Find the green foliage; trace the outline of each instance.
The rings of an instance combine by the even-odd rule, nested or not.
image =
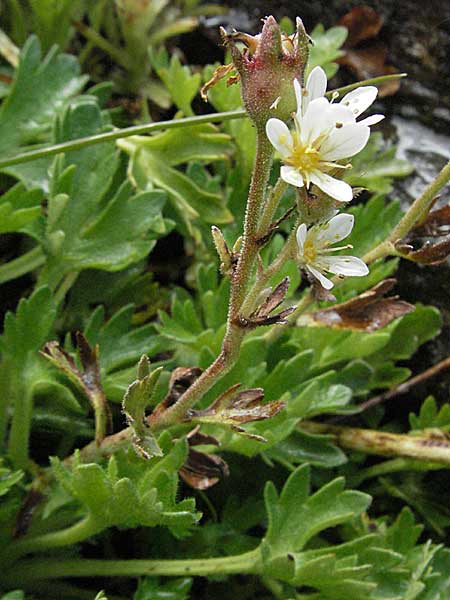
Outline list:
[[[337,71],[339,67],[334,61],[344,53],[340,50],[347,37],[347,31],[345,27],[335,27],[325,30],[324,25],[318,24],[310,34],[313,42],[310,52],[308,66],[309,72],[316,66],[320,65],[325,71],[329,80]]]
[[[130,184],[125,182],[111,193],[110,189],[118,167],[118,158],[113,144],[103,144],[66,155],[64,160],[56,160],[53,166],[50,184],[51,190],[44,242],[48,250],[49,256],[44,277],[52,286],[67,272],[93,268],[111,271],[121,270],[145,257],[153,247],[155,238],[165,234],[169,228],[160,213],[166,198],[161,192],[144,192],[134,195]],[[103,129],[105,125],[100,109],[94,101],[82,100],[66,112],[59,124],[57,139],[61,141],[93,134]]]
[[[128,422],[134,433],[133,443],[138,453],[147,459],[157,456],[162,456],[162,452],[158,444],[154,435],[144,422],[145,416],[145,409],[151,402],[155,387],[161,373],[161,367],[150,372],[150,362],[145,355],[141,359],[138,366],[138,377],[128,388],[124,396],[122,407]]]
[[[21,52],[20,63],[16,72],[12,89],[0,108],[0,153],[4,155],[12,155],[20,149],[31,144],[41,143],[48,140],[55,115],[61,114],[69,100],[82,89],[86,81],[86,77],[81,76],[79,66],[75,57],[59,53],[54,47],[42,61],[40,44],[37,38],[32,37],[27,42]]]
[[[157,53],[152,54],[152,64],[158,76],[162,81],[170,95],[172,100],[176,106],[185,116],[189,116],[193,114],[191,106],[192,101],[199,91],[201,81],[201,77],[200,73],[193,74],[188,66],[182,65],[178,56],[173,54],[169,61],[169,56],[165,48],[161,48]]]
[[[381,133],[373,133],[370,138],[368,143],[364,149],[352,160],[352,168],[345,176],[345,180],[351,185],[357,187],[363,187],[376,194],[385,194],[391,192],[394,178],[400,178],[409,175],[413,169],[412,165],[405,160],[396,158],[396,150],[395,145],[385,150]]]
[[[17,184],[1,196],[0,201],[0,233],[4,233],[20,231],[26,226],[36,219],[41,213],[41,207],[42,193],[38,190],[27,191],[23,185]]]
[[[211,259],[210,225],[220,225],[230,250],[229,268],[236,264],[255,149],[255,130],[247,118],[221,124],[177,127],[152,135],[92,144],[79,143],[77,149],[4,169],[0,202],[0,240],[10,262],[0,265],[0,281],[27,276],[5,290],[5,306],[17,307],[6,314],[0,342],[0,534],[4,547],[0,553],[0,600],[49,597],[95,598],[95,591],[87,590],[86,577],[99,575],[97,599],[131,597],[135,600],[231,599],[330,600],[439,600],[450,595],[448,475],[443,466],[396,458],[382,462],[338,447],[334,436],[311,434],[299,428],[299,420],[327,420],[339,415],[361,421],[359,405],[371,395],[395,387],[410,376],[409,359],[441,330],[442,318],[435,308],[418,304],[413,311],[372,332],[321,326],[306,315],[290,327],[256,327],[245,332],[237,362],[225,368],[195,405],[164,432],[154,426],[160,411],[173,406],[202,370],[229,358],[227,344],[222,348],[229,307],[230,280]],[[200,70],[183,63],[183,54],[161,48],[162,40],[195,27],[194,13],[212,10],[192,0],[150,2],[129,0],[91,2],[9,2],[16,23],[5,22],[17,41],[28,30],[20,15],[25,15],[45,46],[57,40],[79,58],[52,50],[43,58],[36,37],[25,42],[17,71],[1,67],[1,75],[15,80],[0,88],[0,154],[11,156],[32,147],[96,136],[134,118],[138,111],[148,120],[148,98],[178,110],[174,118],[194,114],[199,84],[213,75],[213,65]],[[349,240],[357,256],[363,256],[386,238],[403,215],[399,202],[390,196],[395,178],[407,175],[411,169],[376,133],[345,176],[349,184],[366,188],[370,197],[347,208],[357,222]],[[450,426],[450,409],[430,397],[409,417],[410,435],[445,436]],[[319,64],[332,76],[347,33],[345,29],[315,27],[309,69]],[[371,263],[369,276],[342,281],[335,289],[338,301],[349,300],[395,272],[397,258]],[[275,288],[285,276],[290,281],[282,309],[300,302],[307,286],[294,260],[288,259],[264,286]],[[296,215],[288,215],[261,246],[259,269],[267,268],[280,254]],[[219,112],[241,108],[240,84],[229,87],[224,79],[209,91],[210,104]],[[380,430],[407,431],[405,415],[387,408]],[[105,416],[111,414],[112,434],[105,439],[94,426],[101,400]],[[106,76],[133,96],[115,95],[110,105]],[[277,218],[296,203],[294,191],[287,191],[278,209]],[[98,85],[81,94],[85,82],[78,61]],[[72,583],[45,584],[45,578],[73,576]],[[383,408],[361,417],[380,424]],[[343,476],[358,483],[358,489],[346,489]],[[317,299],[305,311],[326,305]],[[266,288],[254,302],[268,297]]]
[[[163,584],[158,581],[158,579],[148,577],[140,581],[137,590],[132,600],[188,600],[189,594],[192,584],[192,579],[190,578],[176,579]]]
[[[442,405],[439,410],[435,399],[430,396],[423,402],[418,415],[411,413],[409,415],[409,423],[412,430],[424,430],[432,428],[437,428],[446,431],[450,428],[450,406],[447,404]]]
[[[278,495],[273,484],[268,483],[265,490],[265,501],[268,514],[268,528],[264,541],[265,547],[264,551],[267,568],[271,568],[270,563],[276,564],[280,557],[286,557],[289,562],[289,554],[302,550],[310,539],[325,529],[335,526],[359,515],[370,505],[370,497],[360,492],[344,490],[344,479],[335,479],[314,494],[310,496],[310,468],[305,464],[292,473],[288,479],[280,495]]]
[[[22,480],[24,474],[22,470],[12,471],[2,465],[3,461],[0,461],[0,497],[5,496],[18,482]]]
[[[83,464],[76,455],[70,468],[66,467],[56,458],[52,458],[52,470],[63,490],[79,504],[82,512],[93,520],[98,530],[113,526],[132,528],[139,526],[153,527],[157,525],[165,525],[177,536],[182,537],[187,535],[200,516],[195,510],[194,499],[188,499],[177,502],[178,470],[183,464],[187,455],[186,440],[180,440],[173,444],[166,438],[161,443],[165,451],[165,457],[142,464],[141,459],[126,455],[111,458],[105,467],[92,463]]]
[[[168,194],[178,226],[183,234],[195,235],[196,224],[200,221],[219,224],[230,222],[233,218],[225,206],[223,196],[215,190],[211,191],[200,185],[189,174],[175,168],[192,161],[201,161],[208,162],[225,160],[232,150],[228,136],[219,132],[214,125],[203,125],[169,131],[149,137],[135,137],[119,141],[119,147],[130,155],[129,176],[139,190],[150,189],[155,186],[165,190]]]

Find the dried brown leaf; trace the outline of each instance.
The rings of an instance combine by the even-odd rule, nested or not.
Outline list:
[[[395,319],[400,317],[414,310],[414,306],[394,296],[386,298],[382,297],[395,285],[395,279],[387,279],[367,291],[348,301],[334,306],[311,313],[310,318],[321,325],[339,329],[349,329],[358,331],[373,332],[386,326]]]
[[[268,419],[274,416],[284,408],[284,403],[280,401],[275,401],[264,404],[261,403],[264,397],[264,392],[262,388],[253,388],[236,393],[239,385],[238,383],[227,390],[220,396],[207,408],[203,410],[192,410],[189,414],[189,419],[201,423],[213,423],[231,426],[235,430],[251,437],[255,437],[245,432],[240,426],[240,424]],[[262,439],[257,435],[257,439]]]
[[[397,69],[391,65],[387,65],[387,49],[384,44],[375,40],[383,26],[383,17],[372,8],[364,5],[354,8],[340,19],[338,24],[347,28],[348,32],[347,40],[344,45],[345,54],[336,61],[350,69],[359,80],[397,73]],[[392,80],[382,83],[379,87],[379,96],[383,97],[395,94],[399,90],[400,80]],[[362,48],[357,46],[362,42],[366,42]]]
[[[338,21],[338,25],[342,26],[347,28],[348,33],[346,41],[344,45],[345,48],[352,48],[363,41],[376,37],[380,31],[383,24],[383,17],[372,8],[363,4],[362,6],[357,6],[347,13]]]
[[[85,337],[81,332],[77,332],[76,337],[78,353],[82,367],[81,371],[72,356],[61,347],[58,342],[47,342],[40,353],[66,375],[75,386],[87,396],[94,410],[96,417],[96,443],[100,443],[105,435],[111,430],[111,415],[104,391],[102,387],[99,360],[99,349],[98,345],[92,348]]]
[[[290,281],[289,277],[285,277],[275,288],[274,290],[270,292],[261,306],[252,313],[251,317],[265,317],[278,307],[284,300],[287,293],[289,287]]]
[[[447,258],[450,254],[450,238],[440,242],[434,243],[428,241],[420,248],[416,250],[410,245],[399,243],[396,244],[396,249],[401,253],[403,257],[409,260],[420,264],[432,266],[441,264],[446,261]]]
[[[211,79],[206,82],[202,87],[200,91],[201,96],[204,101],[208,101],[207,93],[209,89],[215,85],[222,79],[230,74],[234,69],[234,65],[231,63],[227,65],[221,65],[216,68]],[[230,77],[231,83],[236,83],[240,78],[236,75]],[[228,81],[226,85],[230,85]]]
[[[181,478],[192,488],[200,490],[205,490],[213,486],[222,478],[229,475],[229,469],[227,463],[220,457],[216,455],[202,453],[190,448],[187,460],[179,471]]]
[[[202,369],[195,367],[178,367],[172,372],[169,384],[169,391],[165,398],[156,407],[148,419],[150,425],[158,420],[159,416],[178,401],[183,394],[202,373]]]
[[[412,229],[408,238],[435,237],[441,237],[450,234],[450,205],[446,205],[429,213],[424,221],[414,228]]]

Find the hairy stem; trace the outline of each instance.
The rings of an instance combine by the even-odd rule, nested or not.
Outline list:
[[[258,231],[258,236],[261,237],[267,234],[277,207],[284,193],[288,186],[288,184],[280,177],[271,192],[263,209],[260,224]]]
[[[30,582],[35,580],[68,577],[112,577],[119,576],[134,577],[150,575],[155,576],[206,576],[251,573],[260,573],[260,550],[257,548],[243,554],[223,557],[203,559],[161,560],[102,560],[76,559],[60,560],[50,559],[43,561],[30,560],[19,563],[8,574],[5,583],[16,581]]]
[[[283,248],[275,259],[257,278],[246,298],[242,306],[242,313],[246,316],[253,310],[256,308],[256,302],[260,294],[270,280],[282,267],[285,262],[294,256],[296,244],[296,230],[299,223],[297,222],[287,240]]]
[[[216,359],[182,396],[178,402],[154,419],[150,416],[149,423],[152,428],[159,429],[166,427],[182,419],[186,414],[207,391],[234,366],[238,358],[241,344],[246,331],[239,324],[240,311],[246,296],[259,248],[257,237],[257,231],[272,163],[273,149],[263,130],[257,131],[257,146],[253,174],[248,197],[245,219],[241,253],[235,270],[231,278],[231,287],[227,327],[220,354]]]
[[[343,448],[375,455],[404,457],[422,461],[432,462],[450,466],[450,441],[443,437],[429,436],[417,436],[401,434],[396,434],[380,431],[319,423],[311,421],[302,421],[299,426],[303,430],[313,433],[333,435],[335,443]]]
[[[393,230],[386,239],[363,257],[364,262],[371,262],[389,255],[398,255],[394,245],[396,241],[406,236],[412,228],[424,218],[425,218],[432,205],[437,194],[450,180],[450,160],[443,168],[437,176],[425,189],[419,198],[416,199]]]

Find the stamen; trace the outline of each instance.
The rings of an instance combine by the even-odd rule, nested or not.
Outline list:
[[[353,245],[352,244],[348,244],[343,246],[330,248],[324,248],[323,251],[324,252],[328,253],[333,252],[349,249],[353,249]]]

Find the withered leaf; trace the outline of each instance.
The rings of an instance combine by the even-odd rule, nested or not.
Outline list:
[[[200,92],[202,99],[206,102],[208,101],[208,97],[207,93],[209,89],[215,85],[222,79],[231,73],[235,68],[232,62],[231,64],[225,65],[221,65],[216,68],[211,79],[206,82],[201,88]],[[234,75],[235,76],[230,76],[227,82],[227,86],[238,81],[238,76]]]
[[[175,404],[184,393],[201,374],[203,370],[197,367],[178,367],[172,372],[169,384],[169,390],[166,396],[155,408],[153,412],[148,419],[148,423],[151,427],[152,423],[156,422],[162,413]]]
[[[55,341],[46,343],[41,354],[68,377],[71,382],[88,398],[94,410],[96,421],[96,441],[99,445],[111,428],[111,416],[108,404],[102,387],[99,362],[99,349],[98,344],[92,349],[82,332],[77,332],[76,337],[78,353],[82,367],[81,371],[72,356],[67,352]]]
[[[288,290],[290,281],[289,277],[285,277],[275,288],[274,290],[269,293],[265,300],[257,310],[252,313],[252,317],[264,317],[268,315],[280,305],[284,300]]]
[[[45,497],[38,489],[32,488],[27,494],[23,503],[18,512],[12,538],[17,539],[25,535],[28,531],[34,514],[37,508],[44,499]]]
[[[326,290],[320,283],[317,279],[312,276],[309,272],[305,271],[306,275],[308,279],[311,284],[311,293],[314,299],[318,302],[332,302],[336,301],[336,297],[334,295],[330,290]]]
[[[288,290],[290,281],[289,277],[285,277],[267,296],[263,303],[247,318],[240,315],[238,324],[242,327],[247,328],[253,328],[259,326],[265,326],[275,324],[287,324],[287,318],[295,309],[295,307],[290,307],[281,311],[274,315],[270,315],[284,300]]]
[[[179,470],[179,474],[184,481],[192,488],[200,490],[205,490],[213,486],[223,477],[229,475],[229,469],[227,463],[220,457],[216,455],[203,453],[190,448],[187,459],[183,466]]]
[[[388,52],[384,44],[375,40],[383,24],[383,17],[372,8],[364,5],[355,7],[340,19],[338,24],[347,28],[348,32],[347,40],[344,45],[345,53],[337,61],[351,70],[360,80],[399,72],[394,66],[386,64]],[[400,80],[391,80],[379,85],[379,96],[383,97],[395,94],[399,90]],[[374,40],[365,44],[363,48],[356,48],[362,42],[367,42],[367,40]]]
[[[262,388],[255,388],[236,392],[241,384],[235,384],[223,393],[207,408],[203,410],[190,410],[188,419],[200,423],[213,423],[219,425],[229,426],[237,432],[250,437],[264,441],[264,438],[247,433],[240,424],[263,420],[273,417],[284,408],[284,403],[280,401],[275,401],[264,404],[261,403],[264,397],[264,392]]]
[[[398,296],[383,298],[385,294],[390,291],[395,284],[395,279],[386,279],[367,291],[343,303],[311,313],[309,317],[318,324],[339,329],[349,329],[359,331],[372,332],[384,327],[394,320],[414,310],[414,306],[404,301],[400,300]]]
[[[425,220],[411,230],[411,231],[407,239],[427,237],[440,237],[450,234],[450,205],[446,205],[438,209],[429,212]]]
[[[218,440],[213,436],[200,431],[200,425],[197,425],[194,429],[189,432],[186,436],[190,447],[200,445],[212,445],[219,446]]]
[[[416,250],[410,245],[399,243],[396,244],[396,248],[401,254],[405,258],[409,260],[420,264],[432,266],[442,264],[450,254],[450,238],[440,242],[432,243],[428,241],[420,248]]]
[[[383,24],[383,17],[372,8],[366,5],[362,5],[355,7],[343,16],[338,23],[339,25],[347,28],[348,33],[344,48],[353,48],[362,41],[376,37],[380,31]]]
[[[186,435],[189,446],[189,453],[186,461],[179,471],[180,476],[189,486],[195,489],[205,490],[213,486],[224,476],[229,476],[229,469],[227,463],[217,455],[204,453],[195,450],[191,447],[199,445],[213,445],[218,446],[219,442],[213,436],[200,432],[200,427],[199,425]]]

